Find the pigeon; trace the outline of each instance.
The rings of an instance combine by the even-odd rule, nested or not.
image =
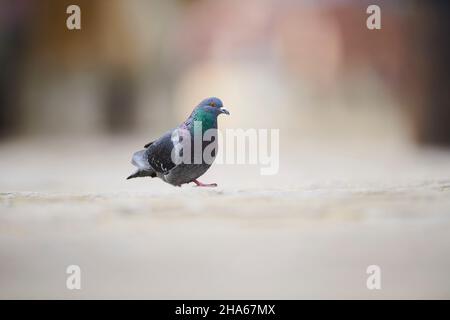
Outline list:
[[[143,149],[134,153],[131,163],[138,169],[126,179],[149,176],[153,178],[157,177],[174,186],[179,186],[193,182],[199,187],[216,187],[217,183],[206,184],[196,180],[207,171],[216,157],[217,149],[217,119],[218,115],[223,114],[230,115],[229,111],[224,108],[221,100],[215,97],[211,97],[203,100],[196,106],[187,120],[174,129],[170,130],[156,140],[146,144]]]

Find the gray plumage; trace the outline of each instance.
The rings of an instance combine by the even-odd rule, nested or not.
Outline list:
[[[219,98],[207,98],[200,103],[193,111],[186,121],[177,127],[167,132],[162,136],[156,140],[145,145],[143,150],[137,151],[132,158],[132,164],[138,169],[126,179],[140,177],[159,177],[164,181],[172,185],[177,186],[187,183],[194,182],[198,185],[201,184],[196,180],[208,170],[215,158],[215,152],[212,153],[212,161],[205,162],[202,155],[206,147],[211,148],[217,151],[217,142],[215,138],[210,141],[202,141],[201,150],[194,149],[194,125],[195,121],[202,123],[203,132],[207,130],[217,130],[217,116],[222,113],[229,114],[227,110],[223,108],[222,103]],[[176,134],[190,134],[191,145],[191,161],[187,163],[182,162],[177,164],[172,161],[172,151],[174,147],[173,134],[176,129]],[[200,161],[195,162],[196,156]],[[199,155],[200,150],[202,154]]]

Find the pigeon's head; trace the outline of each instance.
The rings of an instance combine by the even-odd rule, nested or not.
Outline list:
[[[214,97],[210,97],[203,100],[196,108],[197,110],[201,110],[205,112],[211,113],[217,116],[220,114],[225,114],[230,115],[229,111],[224,108],[223,105],[222,101],[218,98]]]

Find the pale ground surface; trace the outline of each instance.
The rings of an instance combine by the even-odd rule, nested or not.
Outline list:
[[[151,179],[124,180],[131,170],[130,154],[146,142],[146,138],[126,139],[121,138],[68,141],[19,141],[0,144],[0,298],[265,298],[450,298],[450,151],[420,150],[400,144],[357,145],[298,141],[296,151],[289,150],[290,143],[282,143],[280,173],[272,177],[261,177],[257,166],[214,165],[202,181],[220,183],[217,189],[200,189],[189,186],[176,188]],[[82,288],[79,292],[66,290],[66,266],[76,264],[82,268]],[[382,272],[382,290],[372,292],[366,288],[366,267],[372,264],[380,265]]]

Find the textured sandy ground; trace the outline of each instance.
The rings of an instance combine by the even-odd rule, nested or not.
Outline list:
[[[140,146],[139,139],[98,139],[82,141],[18,141],[0,145],[0,298],[327,298],[450,298],[450,152],[381,145],[373,148],[333,144],[305,143],[295,151],[282,144],[280,173],[272,177],[260,177],[258,167],[218,165],[213,167],[202,180],[219,183],[218,189],[200,189],[189,186],[175,188],[155,180],[144,179],[124,181],[131,168],[129,164],[130,153]],[[366,267],[373,264],[380,265],[382,273],[382,289],[374,291],[366,289]],[[66,266],[78,264],[82,271],[82,290],[66,290]]]

